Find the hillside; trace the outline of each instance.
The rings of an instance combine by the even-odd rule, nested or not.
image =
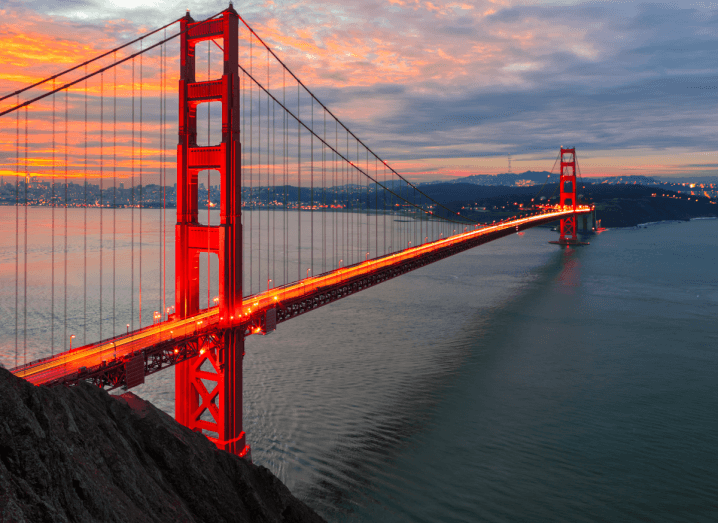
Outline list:
[[[643,223],[666,220],[686,220],[697,217],[718,216],[718,206],[715,201],[704,197],[675,192],[658,187],[635,185],[585,184],[579,188],[580,200],[596,206],[597,216],[603,227],[628,227]],[[453,210],[461,210],[462,214],[483,223],[529,211],[534,204],[557,203],[557,184],[548,184],[543,187],[520,187],[474,186],[467,184],[437,184],[426,188],[426,193]]]
[[[245,522],[317,522],[324,521],[308,507],[294,497],[284,485],[266,469],[219,450],[203,436],[181,426],[163,412],[131,393],[116,397],[85,383],[72,388],[58,387],[52,389],[34,386],[0,368],[0,521],[5,522]]]

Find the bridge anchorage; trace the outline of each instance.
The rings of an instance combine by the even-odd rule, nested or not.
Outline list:
[[[560,237],[558,241],[552,241],[548,243],[564,246],[574,246],[589,245],[589,242],[580,241],[577,237],[577,216],[575,212],[579,206],[578,204],[576,172],[577,164],[575,148],[565,148],[561,145],[560,152],[559,206],[573,210],[575,213],[560,220]],[[587,232],[587,215],[583,214],[583,229]],[[596,212],[592,208],[592,215]]]

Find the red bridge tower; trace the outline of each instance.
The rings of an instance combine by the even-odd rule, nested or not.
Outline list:
[[[577,208],[576,160],[575,148],[560,148],[560,195],[559,206],[571,209],[575,212]],[[589,245],[585,242],[582,242],[577,239],[577,219],[575,214],[560,220],[560,240],[549,242],[561,245]]]
[[[565,149],[562,146],[560,153],[560,205],[564,207],[571,207],[575,212],[576,208],[576,165],[575,148]],[[570,217],[560,220],[560,237],[559,241],[562,243],[572,243],[577,241],[576,220],[575,214]]]
[[[249,457],[249,450],[242,427],[242,363],[244,352],[244,332],[230,324],[234,316],[239,316],[242,299],[241,148],[239,138],[238,15],[230,5],[221,18],[195,23],[188,13],[181,21],[181,71],[179,85],[179,142],[177,152],[177,214],[175,256],[176,317],[182,319],[199,312],[199,256],[202,251],[219,257],[219,296],[220,326],[199,339],[199,355],[176,365],[175,412],[177,421],[195,431],[203,431],[220,448],[241,456]],[[199,225],[197,178],[200,170],[217,170],[221,179],[220,226]],[[195,47],[200,41],[222,38],[224,72],[221,79],[202,82],[195,82]],[[200,103],[222,102],[222,140],[219,145],[197,146],[197,108]]]

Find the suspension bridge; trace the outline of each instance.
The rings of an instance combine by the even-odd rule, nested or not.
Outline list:
[[[242,426],[242,361],[246,336],[271,333],[278,324],[464,250],[537,226],[560,220],[560,245],[577,244],[577,217],[593,211],[576,200],[576,150],[560,148],[559,205],[537,208],[503,221],[480,224],[435,201],[390,166],[336,117],[231,7],[201,22],[189,15],[0,98],[4,149],[0,198],[12,212],[3,214],[3,298],[14,321],[14,374],[38,385],[74,384],[83,379],[107,389],[138,386],[150,374],[175,366],[175,416],[190,429],[204,432],[218,447],[244,457],[250,452]],[[44,285],[52,291],[33,303],[33,291]],[[13,343],[6,332],[6,354]],[[170,52],[179,44],[179,57]]]

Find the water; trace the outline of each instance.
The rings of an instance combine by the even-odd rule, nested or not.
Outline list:
[[[288,322],[268,337],[249,337],[246,345],[244,422],[255,462],[269,467],[300,497],[331,521],[713,521],[718,520],[718,391],[715,385],[718,374],[718,277],[718,220],[654,225],[644,229],[612,230],[591,239],[591,246],[562,250],[546,242],[556,234],[540,228],[499,240],[429,266]],[[172,370],[154,376],[135,391],[173,413]]]

